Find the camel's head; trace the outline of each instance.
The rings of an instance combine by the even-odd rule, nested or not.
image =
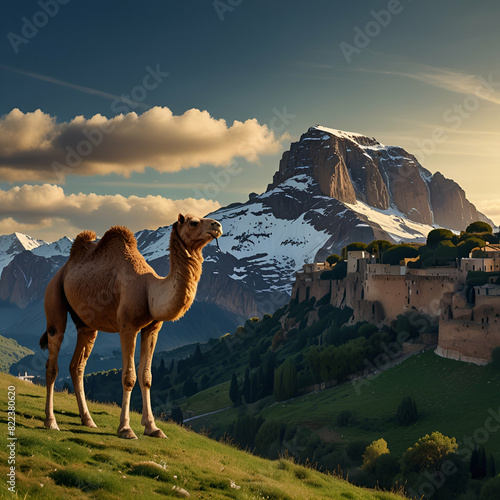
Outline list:
[[[214,239],[219,238],[223,233],[221,224],[217,220],[206,218],[200,218],[191,214],[184,215],[180,214],[179,213],[178,220],[175,224],[179,235],[188,250],[199,250]]]

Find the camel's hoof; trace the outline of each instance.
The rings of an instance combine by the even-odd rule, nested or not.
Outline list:
[[[97,428],[97,425],[96,425],[91,417],[86,418],[82,419],[82,425],[86,426],[90,428]]]
[[[121,430],[118,430],[118,437],[122,438],[123,439],[138,439],[136,435],[131,428],[125,428]]]
[[[59,431],[60,430],[55,419],[53,418],[49,419],[46,419],[44,423],[45,427],[47,427],[47,428]]]
[[[146,430],[144,431],[144,435],[157,438],[167,438],[167,437],[163,432],[161,429],[157,429],[148,434]]]

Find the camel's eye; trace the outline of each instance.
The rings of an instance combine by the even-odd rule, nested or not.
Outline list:
[[[190,224],[192,227],[196,227],[199,223],[198,221],[191,221]]]

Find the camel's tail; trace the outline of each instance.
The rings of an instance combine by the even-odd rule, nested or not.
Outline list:
[[[45,332],[41,337],[39,343],[40,346],[42,350],[46,350],[48,347],[48,333],[46,330]]]

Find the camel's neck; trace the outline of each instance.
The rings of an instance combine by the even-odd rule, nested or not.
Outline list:
[[[151,316],[158,321],[172,321],[181,318],[189,308],[194,300],[201,275],[203,259],[201,249],[190,252],[179,237],[176,227],[173,227],[170,242],[170,272],[166,278],[155,280],[149,291],[148,299]]]

